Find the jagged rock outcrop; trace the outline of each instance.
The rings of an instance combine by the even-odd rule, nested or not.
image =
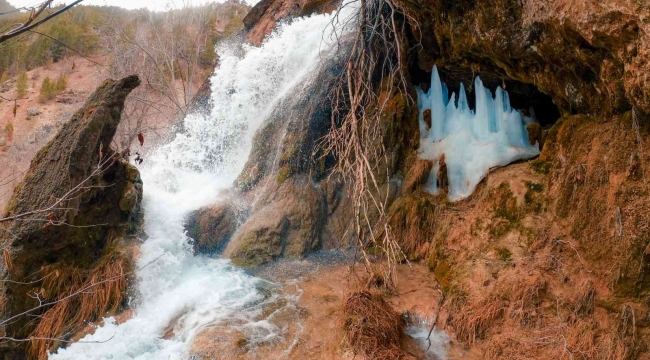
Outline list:
[[[32,320],[34,315],[40,315],[42,320],[55,315],[47,313],[56,306],[46,306],[11,320],[3,329],[8,336],[25,339],[35,328],[45,337],[58,337],[79,330],[77,327],[104,315],[101,309],[117,309],[123,296],[114,291],[126,291],[126,281],[132,257],[128,249],[141,225],[143,216],[140,205],[142,197],[142,182],[137,169],[111,147],[127,95],[141,83],[136,75],[116,81],[107,80],[93,93],[82,108],[77,111],[56,136],[35,157],[24,180],[15,190],[4,217],[11,220],[1,223],[0,241],[6,252],[2,271],[3,277],[14,282],[2,282],[3,315],[4,321],[39,305],[34,293],[44,302],[56,301],[77,290],[89,281],[100,281],[112,271],[120,278],[88,290],[88,294],[98,290],[104,294],[103,304],[85,303],[90,298],[85,296],[74,297],[69,301],[80,301],[69,304],[71,313],[59,312],[56,316],[61,318],[62,326],[49,333]],[[51,342],[30,342],[30,357],[42,358]],[[84,313],[76,314],[86,307],[90,306],[92,318],[84,318]],[[77,324],[67,323],[73,317],[82,317]],[[1,350],[6,355],[11,351],[5,348]]]

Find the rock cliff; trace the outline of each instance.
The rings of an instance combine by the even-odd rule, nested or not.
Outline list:
[[[625,359],[646,358],[650,342],[648,331],[648,246],[650,230],[647,223],[648,197],[646,149],[650,146],[650,88],[646,74],[650,69],[650,6],[641,1],[496,0],[432,1],[401,0],[390,2],[401,11],[405,31],[396,35],[409,51],[400,54],[408,82],[406,91],[397,91],[387,83],[374,84],[378,98],[387,100],[379,118],[390,180],[381,185],[388,193],[388,221],[406,258],[429,265],[432,284],[437,282],[446,296],[438,326],[445,327],[459,343],[482,359],[535,358]],[[303,116],[300,121],[276,118],[259,131],[249,163],[237,182],[238,189],[255,201],[248,221],[234,233],[225,253],[245,265],[256,265],[284,256],[302,256],[315,249],[327,247],[349,233],[336,226],[336,215],[351,221],[345,187],[327,172],[338,159],[324,158],[323,165],[308,157],[331,124],[323,92],[304,91],[306,105],[319,104],[322,117]],[[457,91],[459,81],[469,86],[477,74],[493,92],[498,85],[509,91],[512,107],[536,114],[540,126],[530,128],[531,139],[543,145],[540,158],[492,170],[469,199],[452,203],[443,195],[431,195],[423,189],[433,164],[418,159],[419,132],[414,86],[428,87],[433,64],[437,66],[444,81]],[[245,20],[250,42],[259,43],[280,16],[299,14],[306,4],[270,0],[259,3]]]

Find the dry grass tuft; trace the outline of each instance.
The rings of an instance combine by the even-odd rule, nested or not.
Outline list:
[[[622,334],[614,332],[608,332],[604,333],[598,330],[598,322],[591,320],[581,321],[567,329],[566,334],[561,336],[557,347],[559,358],[564,359],[597,360],[626,360],[631,358],[633,344],[634,340]]]
[[[493,322],[503,317],[506,307],[504,302],[501,298],[493,297],[474,304],[470,302],[464,297],[456,297],[451,299],[451,309],[448,323],[454,330],[458,340],[472,345],[478,339],[483,338],[487,329],[491,326]]]
[[[348,296],[343,305],[343,321],[342,325],[345,343],[351,348],[355,355],[362,355],[365,359],[380,360],[390,360],[408,358],[407,354],[401,347],[402,340],[405,333],[405,323],[403,318],[393,310],[380,293],[367,291],[357,291]]]
[[[573,313],[577,316],[585,315],[589,316],[594,313],[595,295],[595,289],[593,281],[589,280],[584,283],[578,297],[575,302]]]
[[[543,295],[546,291],[547,285],[545,281],[537,281],[532,284],[527,284],[517,283],[513,288],[512,292],[513,306],[509,316],[512,318],[518,320],[521,326],[534,326],[538,325],[542,318],[542,310],[541,308]]]
[[[116,312],[122,304],[128,287],[127,274],[131,272],[132,263],[130,257],[122,252],[115,251],[101,258],[98,264],[86,274],[73,270],[56,270],[44,268],[44,272],[54,275],[48,277],[41,290],[41,295],[51,301],[59,300],[40,317],[38,324],[30,336],[33,340],[29,342],[27,353],[29,359],[47,360],[47,350],[51,350],[59,346],[62,340],[66,340],[84,328],[88,322],[95,321],[108,313]]]
[[[636,335],[634,331],[634,314],[630,307],[625,306],[619,315],[617,329],[603,330],[599,321],[591,318],[576,319],[570,323],[563,322],[555,323],[551,326],[546,326],[541,329],[502,333],[490,338],[485,347],[485,359],[514,360],[556,359],[563,360],[628,360],[636,358]]]
[[[362,277],[365,284],[365,288],[369,290],[373,289],[377,289],[385,293],[390,294],[394,290],[394,285],[390,278],[390,274],[387,273],[386,268],[375,263],[370,264],[372,265],[366,267],[366,275]]]

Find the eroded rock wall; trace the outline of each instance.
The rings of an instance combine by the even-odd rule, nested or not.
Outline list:
[[[432,196],[421,188],[428,175],[427,164],[407,156],[400,193],[390,210],[392,228],[409,260],[426,262],[446,297],[440,322],[463,346],[485,358],[553,359],[567,357],[586,359],[631,359],[647,357],[649,340],[646,320],[628,320],[648,318],[646,253],[649,239],[645,218],[648,186],[642,175],[649,164],[643,154],[649,144],[648,89],[645,74],[648,69],[648,5],[642,2],[593,1],[438,1],[422,2],[398,1],[410,18],[410,78],[415,85],[426,81],[430,67],[438,65],[447,81],[463,81],[467,86],[477,74],[491,87],[504,86],[509,92],[532,87],[550,97],[559,110],[560,118],[543,124],[544,147],[540,158],[492,171],[469,199],[451,204],[443,195]]]
[[[434,64],[449,71],[454,79],[470,84],[472,75],[510,79],[533,85],[552,97],[556,105],[565,113],[608,114],[630,110],[633,106],[646,114],[650,113],[649,83],[646,74],[650,69],[650,6],[644,1],[548,0],[497,0],[425,1],[401,0],[397,2],[411,18],[412,44],[419,45],[411,50],[420,68],[429,72]]]

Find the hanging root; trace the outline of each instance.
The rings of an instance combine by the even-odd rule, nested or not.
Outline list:
[[[391,308],[382,295],[376,292],[360,291],[351,294],[345,301],[343,308],[343,321],[342,325],[345,343],[351,348],[355,355],[360,355],[366,359],[379,360],[393,360],[409,357],[401,348],[402,339],[405,333],[405,320]]]
[[[406,49],[401,40],[405,38],[406,16],[393,0],[360,0],[356,28],[352,38],[353,43],[348,61],[332,94],[332,127],[319,146],[322,156],[333,155],[339,160],[331,173],[341,175],[350,190],[350,197],[354,209],[356,230],[360,249],[368,269],[370,264],[367,249],[378,249],[387,260],[383,273],[392,281],[387,285],[394,284],[395,265],[403,255],[386,218],[389,196],[388,184],[391,171],[386,154],[380,119],[392,94],[404,94],[409,101],[413,101],[407,94]],[[390,96],[379,96],[381,92]]]
[[[29,359],[47,360],[47,350],[54,349],[78,332],[83,330],[87,323],[99,319],[109,313],[118,311],[123,302],[128,286],[127,274],[131,273],[132,264],[129,255],[121,251],[114,251],[102,257],[97,265],[86,274],[69,269],[61,270],[46,268],[42,269],[45,273],[52,274],[43,285],[40,294],[43,298],[58,299],[55,304],[39,317],[38,324],[30,336],[31,340],[28,345],[27,354]]]

